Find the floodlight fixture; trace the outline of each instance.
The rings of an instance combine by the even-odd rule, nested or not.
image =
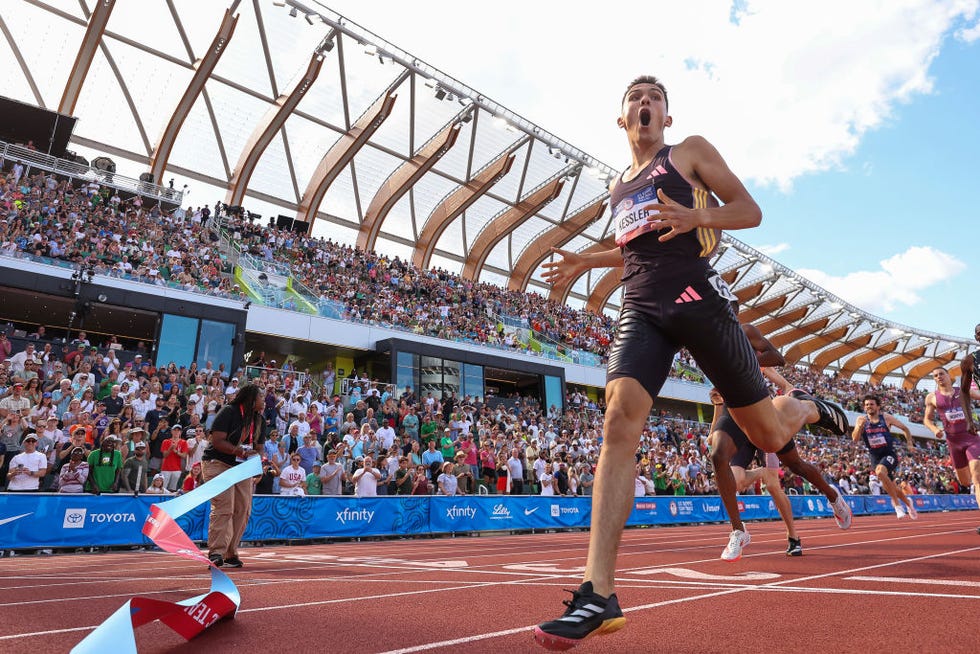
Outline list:
[[[446,98],[447,92],[441,87],[437,86],[435,91],[435,95],[436,99],[441,101]]]
[[[304,17],[306,21],[309,25],[313,25],[314,23],[313,15],[311,14],[305,14]]]
[[[294,7],[293,6],[288,14],[292,17],[297,17],[298,13],[298,12],[295,6]]]

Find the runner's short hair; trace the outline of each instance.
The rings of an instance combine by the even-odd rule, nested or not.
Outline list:
[[[669,102],[666,88],[662,82],[657,77],[650,75],[642,75],[633,79],[628,85],[625,90],[621,100],[621,105],[626,98],[631,88],[636,85],[641,84],[651,84],[657,86],[664,95],[665,103],[665,108],[669,109]]]

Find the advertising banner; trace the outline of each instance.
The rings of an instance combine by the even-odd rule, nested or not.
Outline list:
[[[150,506],[167,498],[144,496],[112,495],[30,494],[0,494],[0,550],[26,546],[47,548],[149,544],[141,532],[144,520],[149,513]],[[177,523],[194,541],[203,538],[203,520],[206,507],[201,506],[177,519]]]
[[[384,496],[373,498],[256,496],[244,541],[290,540],[483,531],[508,531],[583,528],[590,526],[591,497],[493,496]],[[144,496],[105,495],[25,494],[0,494],[0,549],[33,548],[62,548],[150,544],[141,530],[152,505],[168,498]],[[661,496],[636,498],[626,525],[646,525],[721,522],[728,518],[719,496]],[[977,509],[973,495],[913,495],[916,508],[923,512]],[[778,513],[769,495],[738,495],[739,512],[744,520],[779,519]],[[193,541],[206,540],[209,503],[192,507],[175,519],[178,527]],[[798,518],[831,516],[830,503],[821,495],[789,495],[794,515]],[[889,496],[846,496],[855,515],[884,514],[893,512]]]

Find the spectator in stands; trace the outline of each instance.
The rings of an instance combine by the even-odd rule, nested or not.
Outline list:
[[[148,483],[148,477],[149,465],[147,457],[147,447],[144,441],[134,443],[133,454],[124,460],[120,481],[120,491],[137,495],[146,491]]]
[[[510,482],[510,494],[515,495],[520,495],[524,494],[523,482],[524,476],[524,466],[520,457],[520,450],[517,448],[512,448],[510,457],[507,461],[507,466]]]
[[[428,469],[424,466],[420,465],[415,467],[411,493],[413,495],[429,495],[431,492],[428,479]]]
[[[369,455],[364,457],[359,467],[355,471],[352,476],[352,480],[355,486],[355,494],[359,497],[373,497],[377,495],[378,482],[381,478],[381,473],[378,469],[374,467],[374,459]]]
[[[45,455],[37,451],[38,439],[37,434],[28,432],[24,437],[22,444],[23,450],[11,458],[8,471],[6,475],[8,492],[23,491],[39,491],[41,481],[47,473],[48,461]]]
[[[293,454],[290,458],[290,463],[281,470],[279,477],[279,484],[280,494],[286,496],[301,496],[305,494],[305,488],[307,473],[301,466],[301,458],[299,454]]]
[[[162,441],[161,452],[163,456],[160,473],[163,477],[166,489],[172,493],[177,491],[183,471],[183,463],[188,451],[188,446],[183,437],[183,427],[178,423],[171,426],[170,436]]]
[[[431,480],[435,483],[442,469],[443,464],[446,462],[441,450],[437,449],[435,440],[428,440],[428,448],[422,455],[422,463],[430,473]]]
[[[159,473],[153,476],[151,483],[146,489],[145,493],[149,495],[171,495],[172,493],[165,487],[165,479],[162,474]]]
[[[453,496],[463,494],[459,489],[459,479],[454,473],[454,464],[451,462],[445,462],[442,467],[441,472],[436,481],[436,486],[440,495]]]
[[[88,464],[86,460],[87,452],[83,447],[77,446],[73,446],[70,451],[68,463],[62,467],[59,476],[58,489],[60,493],[71,493],[76,494],[85,492],[85,487],[89,472]]]
[[[330,449],[327,454],[327,462],[320,467],[320,476],[322,483],[322,493],[325,495],[342,495],[344,477],[345,475],[343,466],[337,462],[337,451]]]
[[[91,452],[88,459],[89,473],[88,482],[89,488],[94,494],[98,495],[104,492],[115,492],[118,486],[123,463],[121,454],[116,448],[116,438],[111,436],[101,440],[100,449]]]

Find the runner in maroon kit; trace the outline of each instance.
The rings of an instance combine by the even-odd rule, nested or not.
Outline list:
[[[937,385],[936,391],[928,394],[925,400],[925,410],[923,422],[938,438],[946,438],[952,464],[961,485],[968,488],[971,484],[980,507],[980,439],[975,428],[971,431],[972,419],[967,418],[968,412],[963,409],[962,394],[966,393],[971,400],[980,398],[980,391],[965,385],[966,389],[954,387],[949,373],[945,368],[937,367],[931,374]],[[940,423],[935,422],[938,416]],[[977,531],[980,535],[980,526]]]

